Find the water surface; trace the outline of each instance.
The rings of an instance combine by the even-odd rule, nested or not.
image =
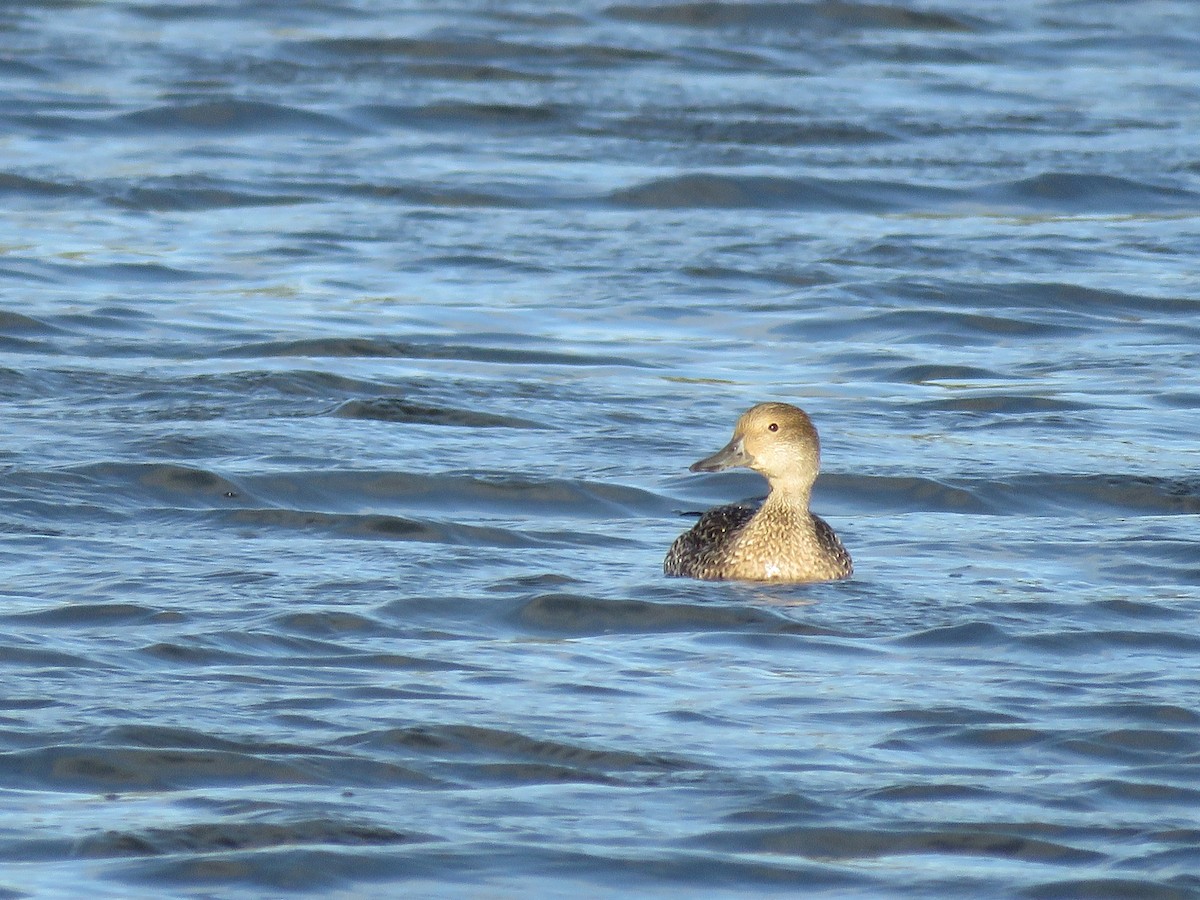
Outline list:
[[[0,806],[0,897],[134,897],[305,894],[460,896],[1198,897],[1200,731],[1197,410],[1200,405],[1200,16],[1190,2],[837,3],[247,3],[10,3],[3,7],[0,306],[0,589]],[[852,582],[811,586],[712,584],[662,578],[661,556],[694,511],[761,492],[753,474],[689,475],[686,465],[720,447],[741,410],[767,398],[804,405],[822,433],[825,466],[814,503],[856,557]]]

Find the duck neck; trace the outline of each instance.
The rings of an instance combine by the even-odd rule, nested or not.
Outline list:
[[[769,479],[770,491],[764,505],[780,511],[786,510],[796,513],[808,515],[813,483],[812,481],[796,479]]]

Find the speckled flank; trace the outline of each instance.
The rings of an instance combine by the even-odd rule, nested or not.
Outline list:
[[[703,515],[696,525],[673,543],[664,562],[665,574],[711,580],[737,580],[807,582],[838,580],[852,575],[852,559],[828,523],[809,512],[811,489],[819,468],[819,439],[806,413],[787,404],[758,404],[740,418],[730,443],[715,455],[692,466],[693,471],[714,471],[735,466],[746,466],[765,475],[772,490],[762,505],[742,503],[714,508]]]

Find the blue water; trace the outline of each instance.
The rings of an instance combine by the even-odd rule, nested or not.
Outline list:
[[[1200,416],[1200,7],[1190,2],[764,3],[96,3],[64,1],[0,6],[0,573],[0,897],[491,896],[1200,898]],[[814,587],[704,583],[662,577],[664,551],[698,509],[762,493],[754,474],[688,475],[687,465],[725,444],[738,413],[762,399],[803,405],[822,432],[824,470],[813,503],[855,556],[854,580]]]

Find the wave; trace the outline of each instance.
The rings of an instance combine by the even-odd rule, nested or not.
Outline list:
[[[378,337],[335,338],[331,337],[241,344],[223,349],[218,355],[225,357],[360,357],[426,359],[445,359],[502,364],[588,366],[617,366],[641,368],[654,368],[652,364],[625,357],[579,354],[524,348],[407,341]]]
[[[810,2],[731,2],[727,0],[704,0],[697,2],[608,6],[604,13],[614,19],[648,24],[700,28],[761,28],[789,31],[860,29],[890,29],[935,32],[968,32],[978,30],[982,21],[970,16],[914,9],[900,4],[852,2],[848,0],[821,0]]]
[[[697,173],[657,179],[611,193],[607,200],[620,207],[661,209],[714,208],[778,209],[823,211],[890,212],[925,205],[940,205],[954,200],[957,194],[950,190],[892,182],[811,178],[788,178],[759,175],[736,176],[707,173]]]
[[[119,115],[112,121],[121,128],[158,131],[178,131],[209,134],[256,134],[266,132],[306,132],[339,137],[359,133],[360,129],[339,117],[287,105],[229,98],[159,106]]]
[[[549,530],[526,526],[510,527],[483,525],[398,515],[334,513],[292,509],[264,508],[243,508],[210,514],[209,520],[222,526],[235,528],[244,534],[249,529],[313,532],[321,535],[365,539],[497,548],[586,547],[630,545],[629,540],[573,530]]]
[[[251,187],[209,177],[195,175],[136,180],[108,179],[88,182],[50,181],[0,173],[0,196],[16,197],[28,200],[88,200],[130,210],[163,211],[178,211],[288,205],[310,202],[314,197],[293,192],[277,192],[257,186]],[[81,267],[75,265],[68,268],[73,273],[78,272]]]
[[[356,111],[356,117],[364,118],[375,125],[386,125],[390,127],[450,127],[471,129],[512,128],[528,129],[552,126],[561,127],[568,111],[560,104],[544,103],[526,105],[498,103],[476,103],[443,101],[420,106],[406,106],[377,104],[359,107]]]
[[[832,492],[842,504],[864,511],[903,513],[915,512],[1068,517],[1092,517],[1098,512],[1155,516],[1166,515],[1192,515],[1200,513],[1200,479],[1116,474],[1012,474],[990,478],[956,478],[943,481],[920,477],[895,476],[843,475],[831,473],[820,477],[819,490]],[[1023,412],[1035,408],[1031,405],[1020,407]]]
[[[609,193],[606,201],[621,207],[659,209],[717,208],[875,213],[895,213],[918,210],[978,214],[1008,215],[1033,211],[1066,214],[1163,213],[1193,211],[1200,203],[1200,194],[1183,188],[1163,186],[1100,174],[1050,173],[1015,181],[953,188],[923,184],[857,179],[722,174],[703,172],[654,179]]]
[[[560,591],[542,594],[520,601],[510,618],[521,630],[536,633],[583,635],[618,633],[662,633],[676,631],[716,631],[745,630],[756,632],[808,635],[823,635],[835,633],[826,629],[801,623],[769,611],[747,606],[732,606],[633,600],[616,600]]]
[[[420,404],[393,397],[347,400],[332,411],[332,415],[343,418],[475,428],[544,428],[545,426],[532,420],[511,416],[499,415],[464,409]]]
[[[310,65],[315,55],[324,63],[361,65],[363,61],[416,60],[428,63],[432,60],[447,61],[459,66],[469,63],[500,62],[529,65],[537,72],[552,63],[554,68],[622,66],[631,63],[663,62],[672,59],[669,53],[637,47],[598,43],[529,42],[484,36],[448,35],[435,37],[335,37],[298,41],[284,48],[285,53]]]

